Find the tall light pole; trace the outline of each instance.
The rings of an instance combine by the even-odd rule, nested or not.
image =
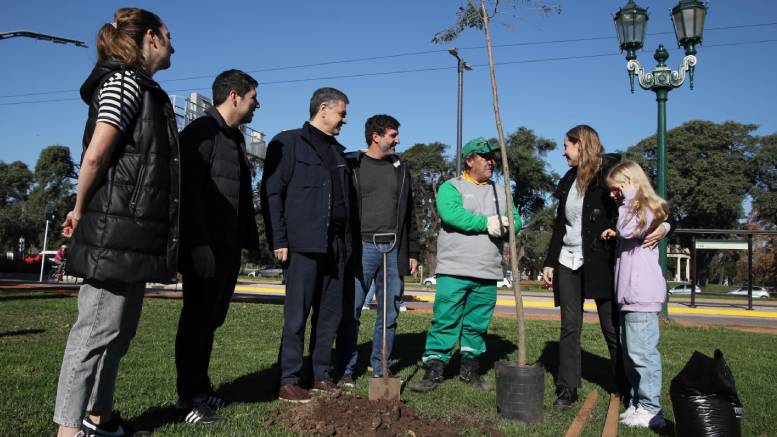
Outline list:
[[[663,45],[659,45],[654,55],[658,64],[652,72],[645,72],[637,60],[636,51],[642,48],[644,40],[648,18],[647,10],[635,4],[633,0],[629,2],[615,14],[614,19],[621,50],[626,52],[627,67],[632,94],[634,90],[634,80],[637,76],[641,88],[655,92],[658,106],[656,165],[657,169],[656,186],[659,195],[666,199],[667,165],[666,140],[666,104],[669,91],[682,86],[687,72],[690,79],[690,88],[693,89],[693,80],[694,70],[697,63],[695,46],[702,43],[703,29],[707,8],[703,2],[696,0],[681,0],[671,11],[678,47],[685,47],[685,56],[678,70],[671,70],[665,63],[670,56]],[[666,278],[666,253],[667,239],[662,239],[660,243],[659,261]],[[662,311],[664,317],[668,315],[667,304],[665,301]]]
[[[461,159],[462,135],[462,118],[463,96],[463,72],[466,71],[472,70],[472,68],[469,64],[462,60],[458,53],[456,48],[451,48],[447,51],[457,59],[458,92],[457,115],[457,134],[456,151],[457,175],[460,175],[462,170]]]

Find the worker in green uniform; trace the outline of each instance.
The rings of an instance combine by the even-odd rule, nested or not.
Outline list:
[[[481,379],[479,358],[486,350],[486,334],[496,303],[496,283],[504,277],[501,265],[504,242],[508,237],[508,223],[504,188],[496,186],[491,179],[495,163],[494,147],[481,137],[465,144],[461,150],[465,165],[464,173],[443,183],[437,192],[436,203],[442,224],[438,239],[437,285],[431,326],[427,334],[425,350],[422,357],[426,370],[424,378],[411,386],[412,391],[425,392],[433,390],[442,382],[444,367],[449,361],[457,341],[460,345],[461,365],[459,379],[481,389],[489,389],[490,385]],[[516,232],[521,229],[522,219],[513,205]]]

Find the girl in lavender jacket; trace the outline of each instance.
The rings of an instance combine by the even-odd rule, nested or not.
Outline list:
[[[603,231],[603,239],[617,238],[615,277],[616,294],[621,316],[621,341],[623,349],[624,366],[632,397],[627,409],[621,416],[621,422],[631,427],[662,429],[666,424],[662,414],[659,400],[661,391],[662,375],[661,358],[658,349],[659,333],[658,314],[666,297],[666,284],[658,260],[658,249],[642,247],[643,238],[668,217],[667,202],[656,194],[643,170],[634,161],[623,161],[610,170],[607,180],[611,195],[619,204],[617,231],[610,229]]]

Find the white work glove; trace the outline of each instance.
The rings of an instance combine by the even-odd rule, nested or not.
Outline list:
[[[508,218],[504,216],[494,215],[487,218],[487,225],[488,233],[491,237],[498,238],[502,237],[507,231],[506,230],[509,225]]]
[[[198,277],[203,278],[210,278],[214,276],[215,272],[215,262],[214,255],[211,249],[208,245],[201,245],[192,249],[192,258],[195,271]]]

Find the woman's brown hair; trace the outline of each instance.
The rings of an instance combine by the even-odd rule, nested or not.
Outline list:
[[[577,177],[576,181],[578,190],[581,194],[585,193],[592,180],[599,169],[604,148],[600,142],[598,133],[591,127],[587,125],[578,125],[569,130],[566,134],[566,138],[573,143],[579,144],[579,154],[577,170]]]
[[[154,13],[138,8],[121,8],[114,14],[114,22],[105,24],[98,32],[97,40],[98,62],[108,60],[118,62],[141,68],[145,68],[145,60],[142,52],[144,33],[149,29],[158,35],[163,24],[160,18]]]

